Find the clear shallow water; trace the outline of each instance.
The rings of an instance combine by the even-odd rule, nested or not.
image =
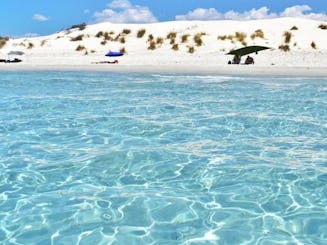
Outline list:
[[[211,76],[130,75],[103,73],[76,73],[42,72],[12,73],[0,72],[0,244],[235,244],[327,244],[327,79],[279,78],[250,78]]]

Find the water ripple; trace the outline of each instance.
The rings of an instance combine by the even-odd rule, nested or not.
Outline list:
[[[327,167],[327,106],[327,79],[197,76],[59,72],[26,72],[22,73],[0,72],[0,79],[0,212],[0,244],[236,244],[323,244],[327,237]]]

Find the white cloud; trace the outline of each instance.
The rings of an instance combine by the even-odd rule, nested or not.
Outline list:
[[[297,6],[290,7],[285,9],[280,15],[284,17],[297,17],[305,15],[303,13],[311,10],[311,8],[307,5],[295,5]]]
[[[120,9],[118,8],[125,9],[132,8],[132,7],[131,3],[127,0],[115,0],[108,4],[109,7],[115,9]]]
[[[41,14],[34,14],[32,18],[34,20],[44,22],[44,21],[48,21],[50,18],[45,16]]]
[[[212,8],[206,9],[200,8],[198,8],[194,10],[189,12],[187,15],[178,15],[174,18],[177,20],[214,20],[223,19],[223,14],[219,13],[216,9]]]
[[[36,37],[41,36],[39,34],[35,33],[27,33],[23,35],[25,36],[23,37]]]
[[[309,12],[312,10],[310,6],[306,5],[295,5],[297,6],[290,7],[285,9],[280,15],[282,17],[298,17],[311,19],[323,21],[327,21],[327,15],[320,13],[315,13]]]
[[[234,20],[247,19],[245,20],[255,19],[272,18],[277,16],[274,14],[268,14],[269,10],[267,7],[263,7],[259,9],[252,9],[252,10],[241,13],[233,11],[229,11],[225,13],[221,13],[219,12],[215,9],[214,8],[206,9],[199,8],[194,10],[190,12],[186,15],[180,15],[176,16],[176,20],[214,20],[229,19]]]
[[[263,8],[255,9],[251,9],[250,11],[246,11],[242,13],[234,12],[235,11],[230,11],[224,14],[224,18],[226,19],[239,20],[252,20],[261,19],[274,18],[278,17],[278,15],[274,13],[269,13],[269,9],[266,7],[261,7]]]
[[[140,6],[136,5],[132,5],[129,1],[125,0],[113,0],[108,6],[109,8],[103,10],[103,11],[94,13],[94,17],[96,22],[106,22],[106,21],[114,23],[144,23],[157,22],[157,19],[147,7]]]
[[[177,20],[227,20],[225,19],[234,20],[247,20],[264,19],[282,17],[297,17],[313,19],[324,21],[327,21],[327,15],[319,13],[311,13],[311,8],[307,5],[297,5],[292,7],[286,8],[283,12],[279,13],[274,13],[269,11],[268,7],[264,7],[257,9],[253,9],[249,11],[241,12],[230,11],[223,13],[218,12],[217,10],[213,8],[205,9],[199,8],[189,12],[185,15],[178,15],[174,18]]]

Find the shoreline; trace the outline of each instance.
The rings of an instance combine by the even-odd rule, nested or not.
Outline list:
[[[83,64],[69,65],[65,64],[57,65],[43,65],[21,64],[2,64],[0,67],[0,71],[20,72],[23,71],[66,71],[103,72],[134,73],[156,73],[169,74],[214,75],[261,76],[280,76],[303,77],[327,77],[327,71],[326,67],[299,67],[263,66],[241,65],[217,66],[179,65],[138,65],[104,64],[91,64],[87,65]]]

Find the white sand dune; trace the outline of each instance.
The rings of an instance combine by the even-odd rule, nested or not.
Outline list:
[[[314,75],[327,76],[327,32],[325,28],[327,24],[319,21],[295,18],[277,18],[272,19],[249,21],[184,21],[164,22],[149,24],[120,24],[104,23],[88,25],[82,31],[77,28],[56,33],[52,35],[30,38],[10,39],[0,50],[0,59],[8,59],[7,53],[12,50],[24,51],[23,62],[15,64],[0,63],[0,69],[13,70],[21,69],[82,70],[98,70],[142,72],[180,72],[230,74],[249,74]],[[246,45],[264,45],[272,48],[252,55],[255,60],[255,65],[228,65],[227,61],[233,58],[225,53],[233,49],[239,48]],[[115,59],[103,56],[110,50],[117,51],[122,49],[126,52],[124,56],[117,58],[120,64],[93,64],[99,61],[111,61]],[[138,37],[139,31],[145,29],[144,37]],[[280,47],[289,48],[289,51],[283,51]],[[152,45],[154,50],[148,49]],[[76,50],[79,45],[81,51]],[[187,40],[182,41],[187,35]],[[194,41],[196,35],[198,39]],[[171,38],[166,37],[170,34]]]

